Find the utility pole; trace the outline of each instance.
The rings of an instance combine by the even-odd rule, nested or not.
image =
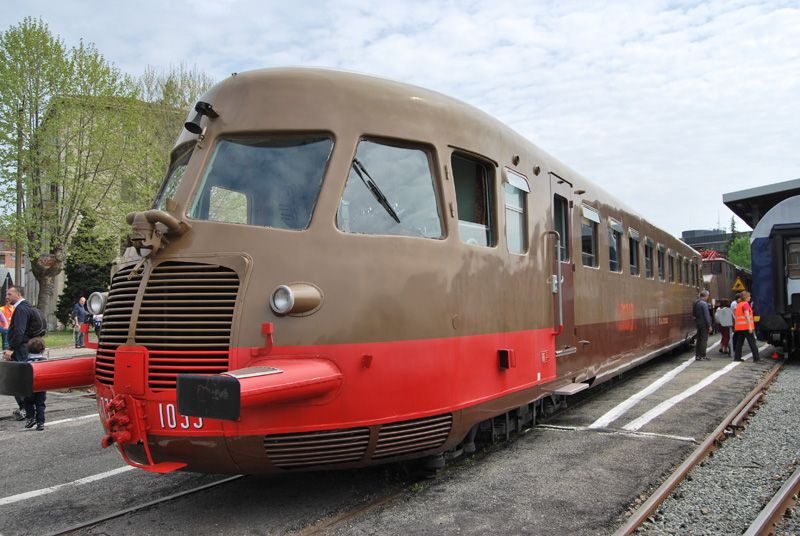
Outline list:
[[[16,185],[16,212],[17,220],[19,223],[22,213],[22,199],[23,193],[22,182],[23,159],[22,155],[23,147],[23,134],[22,123],[24,115],[24,99],[18,110],[18,127],[17,131],[18,137],[18,151]],[[15,239],[15,272],[14,285],[25,285],[22,280],[23,266],[23,247],[20,239],[22,234],[17,231]]]

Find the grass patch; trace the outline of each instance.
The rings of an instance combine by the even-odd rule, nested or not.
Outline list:
[[[52,331],[47,333],[44,338],[46,347],[52,349],[57,348],[74,347],[75,343],[75,336],[73,331],[69,330],[63,331]],[[88,336],[88,340],[91,342],[97,342],[97,338],[93,331],[91,331]]]

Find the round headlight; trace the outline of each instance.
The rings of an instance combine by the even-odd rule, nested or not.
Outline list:
[[[312,314],[321,307],[323,298],[321,290],[311,283],[297,282],[286,285],[280,285],[274,289],[270,297],[270,306],[275,313],[283,315],[293,315],[302,316]]]
[[[89,297],[86,302],[86,308],[88,312],[95,315],[102,314],[106,303],[108,298],[108,292],[93,292]]]
[[[287,285],[279,285],[272,293],[270,297],[270,304],[272,309],[279,314],[286,314],[291,311],[295,301],[293,292]]]

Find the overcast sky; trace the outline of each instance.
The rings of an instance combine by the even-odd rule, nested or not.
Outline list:
[[[732,214],[722,203],[721,194],[800,178],[800,4],[797,0],[684,2],[671,0],[535,1],[343,0],[339,1],[193,0],[78,1],[74,0],[0,0],[0,31],[17,24],[27,16],[40,18],[71,47],[83,37],[126,74],[141,75],[147,65],[162,69],[185,62],[220,80],[231,73],[262,67],[303,66],[339,68],[391,78],[443,92],[485,110],[616,196],[659,226],[678,236],[685,230],[729,227]],[[738,218],[737,229],[748,229]]]

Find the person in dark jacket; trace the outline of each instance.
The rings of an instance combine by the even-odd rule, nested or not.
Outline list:
[[[35,425],[37,431],[43,431],[45,422],[46,391],[35,392],[29,397],[24,398],[24,404],[27,421],[25,428],[33,428]],[[29,362],[42,361],[47,359],[44,355],[45,345],[43,339],[39,337],[35,337],[30,340],[27,346]]]
[[[4,359],[9,361],[28,362],[28,352],[27,345],[29,338],[27,334],[27,330],[31,313],[30,309],[32,306],[24,298],[24,287],[15,285],[9,288],[6,295],[8,302],[15,307],[9,326],[8,335],[8,343],[9,349],[4,352]],[[25,418],[24,413],[24,402],[22,397],[15,397],[19,408],[12,412],[17,420],[22,420]]]
[[[695,358],[697,361],[710,359],[706,355],[706,349],[709,335],[713,328],[713,326],[708,305],[709,293],[707,290],[702,290],[699,294],[698,299],[694,302],[693,309],[693,316],[697,328]]]
[[[73,319],[77,330],[76,337],[75,348],[85,348],[84,334],[80,329],[82,324],[84,324],[86,320],[86,311],[84,305],[86,300],[85,297],[80,297],[78,302],[73,306]]]

